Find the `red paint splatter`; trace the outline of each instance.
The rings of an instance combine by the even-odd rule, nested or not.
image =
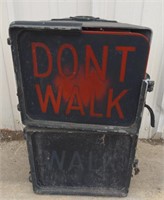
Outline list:
[[[92,94],[94,93],[96,100],[101,101],[104,97],[107,91],[108,86],[109,84],[109,80],[105,80],[105,81],[100,80],[95,70],[91,70],[90,75],[90,76],[86,78],[83,69],[83,67],[80,67],[80,69],[78,73],[73,80],[65,77],[61,77],[60,75],[57,75],[54,80],[54,83],[57,89],[60,86],[62,86],[63,94],[63,98],[66,102],[68,101],[73,89],[74,86],[78,87],[79,91],[80,98],[81,98],[84,105],[87,107],[90,101],[91,95]],[[67,74],[69,73],[67,70]]]

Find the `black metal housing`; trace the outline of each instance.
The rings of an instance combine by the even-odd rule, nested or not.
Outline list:
[[[142,82],[145,77],[145,73],[151,37],[151,30],[148,28],[109,21],[97,18],[85,17],[72,17],[68,19],[57,19],[49,21],[31,22],[13,22],[10,26],[9,32],[17,84],[19,103],[18,107],[21,113],[23,125],[32,126],[54,128],[66,128],[71,129],[73,128],[83,130],[101,130],[120,129],[128,133],[130,128],[137,134],[139,125],[138,121],[142,109],[140,105],[142,89]],[[88,114],[89,110],[89,106],[86,110],[86,116],[81,116],[78,111],[65,116],[66,106],[63,102],[67,100],[61,100],[60,113],[56,115],[53,111],[52,105],[49,103],[46,113],[43,113],[40,108],[35,88],[35,84],[39,84],[44,100],[44,95],[46,84],[54,84],[55,80],[57,83],[57,78],[52,78],[58,73],[56,66],[53,66],[53,70],[49,77],[45,78],[40,78],[34,77],[33,70],[31,52],[31,45],[32,41],[43,42],[50,48],[55,59],[57,55],[54,45],[57,45],[70,42],[79,53],[79,65],[83,64],[84,60],[80,57],[83,53],[79,44],[86,46],[88,44],[92,45],[96,58],[100,64],[102,61],[100,55],[102,49],[102,45],[109,45],[109,62],[107,66],[107,76],[108,86],[109,89],[112,82],[113,95],[117,96],[124,88],[128,90],[128,93],[120,104],[126,115],[124,119],[119,118],[115,108],[112,111],[112,117],[110,118],[105,117],[106,114],[107,90],[103,100],[96,103],[95,107],[98,111],[96,112],[103,112],[104,117],[92,117]],[[136,46],[136,54],[129,56],[126,73],[126,78],[124,83],[117,81],[120,72],[118,66],[120,65],[117,60],[121,59],[119,50],[115,53],[113,49],[111,51],[112,45]],[[43,69],[47,62],[44,50],[43,49],[38,58]],[[52,86],[54,89],[55,95],[57,95],[57,86]],[[64,56],[66,64],[69,62]],[[114,65],[111,67],[111,62]],[[103,82],[104,86],[105,88],[105,82]],[[100,49],[98,52],[98,46]],[[100,91],[102,89],[96,89]]]
[[[24,132],[27,143],[33,189],[36,193],[43,194],[63,194],[117,196],[122,197],[127,195],[132,173],[132,168],[136,165],[135,158],[135,154],[138,137],[147,91],[152,91],[154,84],[146,74],[146,69],[152,32],[149,28],[120,23],[87,16],[79,16],[65,19],[54,19],[50,21],[29,22],[23,21],[12,22],[9,29],[9,37],[8,42],[11,46],[17,85],[17,93],[19,100],[18,110],[20,111],[23,124],[26,126]],[[152,110],[146,105],[150,111],[152,118],[151,123],[154,127],[154,116]]]

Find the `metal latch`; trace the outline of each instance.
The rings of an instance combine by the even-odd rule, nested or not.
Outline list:
[[[138,166],[139,160],[137,159],[135,159],[133,163],[134,176],[135,175],[137,175],[140,171],[140,170]],[[132,175],[133,177],[133,174]]]
[[[150,75],[148,74],[146,74],[146,78],[148,83],[148,87],[147,90],[148,92],[152,92],[153,91],[155,82],[151,80],[150,79]]]
[[[145,103],[145,106],[148,110],[150,114],[150,121],[151,127],[155,127],[155,116],[153,111],[151,107]],[[148,92],[152,92],[154,88],[154,84],[155,82],[150,80],[150,75],[148,74],[146,74],[146,78],[148,79],[147,82],[148,82],[148,86],[147,90]]]
[[[148,87],[147,91],[150,92],[152,92],[154,88],[154,81],[148,80]]]

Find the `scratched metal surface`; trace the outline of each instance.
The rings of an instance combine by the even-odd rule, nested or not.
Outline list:
[[[75,131],[71,131],[51,130],[26,128],[25,132],[29,154],[29,158],[31,169],[32,179],[34,191],[37,193],[50,194],[73,194],[115,196],[126,196],[128,191],[129,186],[132,173],[132,168],[134,159],[136,143],[138,137],[135,135],[127,135],[112,133],[112,132],[101,134],[103,133],[95,133]]]

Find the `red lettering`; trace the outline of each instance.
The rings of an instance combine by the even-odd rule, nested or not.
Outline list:
[[[52,70],[52,56],[49,48],[44,43],[38,42],[32,42],[32,54],[33,68],[33,72],[35,77],[44,78],[50,75]],[[37,56],[36,49],[38,48],[43,48],[45,51],[47,55],[48,60],[48,64],[46,72],[42,73],[39,73],[38,67]]]
[[[117,46],[116,49],[118,51],[122,51],[122,58],[121,62],[120,77],[120,82],[124,82],[125,77],[126,67],[127,62],[128,52],[132,52],[136,51],[136,48],[131,46],[126,46],[128,47],[124,46]]]
[[[95,98],[95,94],[93,93],[91,94],[90,107],[90,116],[97,117],[101,117],[104,115],[101,113],[96,113],[94,110]]]
[[[35,87],[39,102],[40,104],[41,110],[44,114],[47,110],[47,109],[49,101],[51,102],[53,109],[55,113],[59,113],[60,103],[61,103],[62,89],[60,86],[58,89],[58,94],[56,98],[56,100],[52,89],[52,86],[51,85],[47,85],[46,90],[44,97],[43,96],[41,89],[39,84],[36,84]]]
[[[113,89],[109,89],[108,102],[107,106],[107,110],[106,117],[110,118],[111,116],[111,112],[114,107],[116,108],[118,114],[120,119],[124,119],[124,115],[121,109],[121,107],[119,103],[119,102],[124,95],[129,91],[127,90],[123,90],[114,100],[113,97]]]
[[[75,77],[78,70],[78,56],[75,48],[70,44],[64,44],[62,45],[61,45],[58,51],[57,58],[57,64],[59,72],[62,77],[71,79]],[[68,75],[70,76],[65,75],[65,74],[62,69],[62,63],[61,63],[63,51],[66,49],[70,49],[72,53],[73,57],[73,61],[74,61],[72,74]]]
[[[73,87],[73,90],[70,97],[67,107],[66,111],[66,115],[67,115],[69,114],[71,110],[76,110],[80,111],[81,115],[85,115],[84,109],[82,103],[82,101],[79,94],[78,87]],[[73,105],[73,103],[75,103],[78,105]]]
[[[108,57],[108,46],[103,46],[102,61],[102,66],[100,66],[93,51],[91,46],[90,45],[86,45],[86,64],[85,71],[86,77],[89,77],[90,65],[90,61],[92,61],[94,65],[98,76],[99,76],[100,80],[104,81],[106,76],[107,63]]]

